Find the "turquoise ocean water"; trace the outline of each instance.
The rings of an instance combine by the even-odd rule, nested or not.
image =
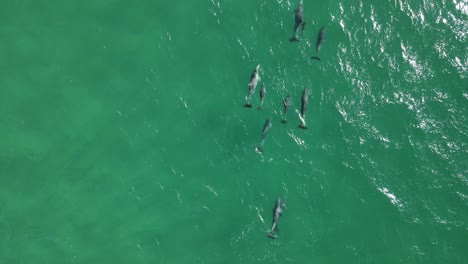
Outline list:
[[[302,42],[292,43],[293,12],[299,1],[250,0],[156,1],[2,1],[0,15],[0,263],[398,263],[468,263],[468,4],[465,0],[441,1],[415,0],[385,1],[304,1],[305,30]],[[288,203],[279,222],[280,232],[276,240],[265,237],[271,225],[274,200],[281,195]],[[254,97],[254,109],[244,108],[250,74],[259,63],[261,80]],[[302,88],[309,88],[308,130],[297,129]],[[267,116],[274,120],[261,155],[255,152]],[[312,60],[318,30],[326,26],[325,41],[319,53],[322,62]],[[287,124],[281,124],[282,99],[288,94],[293,98]],[[264,82],[267,92],[263,111],[257,110],[259,86]]]

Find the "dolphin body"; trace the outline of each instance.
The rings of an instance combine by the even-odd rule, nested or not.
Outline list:
[[[306,123],[306,113],[308,101],[308,97],[307,88],[304,88],[302,95],[301,102],[301,110],[299,118],[301,119],[301,123],[299,126],[299,128],[305,129],[307,128]]]
[[[270,231],[268,232],[267,236],[270,238],[274,239],[277,237],[274,233],[273,235],[273,231],[279,232],[278,223],[279,219],[282,214],[283,210],[285,207],[286,206],[283,200],[279,197],[278,198],[275,202],[275,205],[273,209],[273,216],[272,227]]]
[[[248,95],[246,104],[243,106],[247,107],[252,108],[251,100],[254,93],[259,80],[260,80],[259,72],[260,64],[258,64],[255,69],[254,69],[250,79],[250,83],[248,84],[249,88],[249,95]]]
[[[263,104],[266,93],[266,89],[264,84],[262,84],[260,91],[260,106],[256,109],[261,110],[263,110]]]
[[[284,112],[283,118],[281,122],[283,123],[287,123],[286,117],[286,113],[287,113],[291,105],[291,102],[290,95],[289,95],[283,100]]]
[[[260,153],[263,153],[263,147],[265,140],[265,139],[267,135],[269,130],[272,126],[271,118],[268,118],[265,123],[264,126],[262,133],[262,139],[259,146],[256,147],[256,151]]]
[[[301,26],[301,35],[302,37],[305,26],[306,23],[303,20],[303,0],[301,0],[298,7],[293,11],[293,12],[295,16],[295,23],[293,31],[294,31],[293,37],[289,40],[292,42],[297,42],[301,40],[297,37],[297,35],[298,31]]]
[[[322,45],[325,38],[324,33],[325,35],[325,27],[322,27],[319,32],[318,37],[317,35],[316,46],[316,50],[317,56],[310,57],[312,58],[310,59],[314,59],[320,61],[320,58],[318,57],[318,53]]]

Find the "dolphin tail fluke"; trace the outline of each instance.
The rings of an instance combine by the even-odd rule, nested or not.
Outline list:
[[[307,129],[307,127],[305,123],[303,123],[298,126],[298,127],[302,129]]]
[[[312,61],[313,60],[321,61],[319,57],[315,56],[311,57]]]
[[[260,106],[256,109],[260,110],[263,110],[262,106]]]
[[[293,42],[298,42],[301,40],[295,36],[289,39],[291,40],[288,41]]]
[[[277,236],[271,232],[268,232],[267,234],[267,238],[268,237],[272,239],[275,239]]]
[[[286,124],[287,122],[286,118],[283,118],[281,121],[281,123]]]
[[[261,153],[259,154],[263,153],[263,147],[262,146],[259,146],[255,147],[256,152]]]
[[[263,137],[259,145],[260,146],[255,147],[255,150],[259,153],[261,153],[259,154],[263,153],[263,148],[265,140]]]
[[[244,106],[244,107],[251,108],[252,108],[252,104],[250,103],[246,103]]]

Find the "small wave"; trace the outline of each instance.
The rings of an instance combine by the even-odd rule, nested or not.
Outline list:
[[[304,139],[302,139],[299,137],[295,135],[291,132],[288,132],[288,134],[296,143],[298,145],[301,147],[306,148],[308,147],[307,144],[306,144]]]
[[[376,188],[388,198],[390,198],[389,199],[393,205],[397,206],[399,208],[403,208],[404,206],[400,199],[397,198],[395,194],[391,193],[388,189],[389,188],[383,187],[379,187],[381,188]]]

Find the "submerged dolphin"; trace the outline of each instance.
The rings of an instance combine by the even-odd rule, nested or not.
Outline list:
[[[325,38],[324,34],[325,32],[325,27],[322,27],[319,32],[318,37],[317,35],[316,46],[316,50],[317,56],[310,57],[312,58],[310,59],[314,59],[320,61],[320,58],[318,57],[318,53],[322,45]]]
[[[284,110],[284,114],[281,122],[284,123],[288,122],[287,121],[286,118],[286,114],[288,111],[290,107],[291,103],[290,95],[288,95],[283,101]]]
[[[279,232],[278,223],[279,219],[282,214],[284,207],[286,206],[283,200],[279,197],[278,198],[275,202],[275,205],[273,209],[273,216],[272,227],[270,231],[268,232],[267,236],[273,239],[277,237],[275,236],[277,235],[273,234],[273,231]]]
[[[249,88],[249,95],[248,95],[246,104],[243,106],[251,108],[252,107],[251,102],[252,97],[254,93],[259,80],[260,80],[259,71],[260,64],[258,64],[255,69],[254,69],[250,79],[250,83],[248,84]]]
[[[263,128],[262,135],[262,139],[259,146],[256,147],[256,151],[260,153],[263,153],[263,147],[265,140],[265,139],[267,135],[269,130],[272,126],[271,118],[268,118],[265,123]]]
[[[260,106],[256,109],[261,110],[262,110],[264,100],[266,93],[266,89],[264,84],[262,84],[260,91]]]
[[[298,31],[301,26],[301,35],[302,37],[305,26],[305,22],[303,20],[303,1],[301,0],[298,7],[293,12],[295,16],[295,23],[293,31],[294,31],[293,36],[290,40],[292,42],[296,42],[301,40],[297,37],[297,35]]]
[[[302,95],[301,104],[301,110],[299,118],[301,119],[301,123],[299,126],[299,128],[305,129],[307,128],[306,123],[306,113],[308,101],[308,97],[307,88],[304,88]]]

